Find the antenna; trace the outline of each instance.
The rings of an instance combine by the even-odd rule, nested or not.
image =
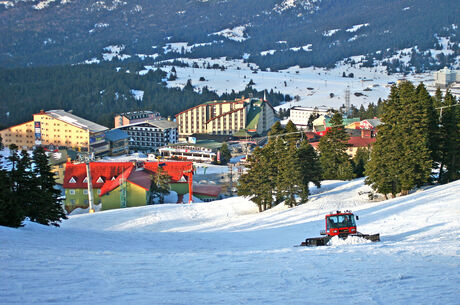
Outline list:
[[[350,90],[348,85],[347,88],[345,90],[345,102],[346,112],[347,116],[348,116],[350,109]]]

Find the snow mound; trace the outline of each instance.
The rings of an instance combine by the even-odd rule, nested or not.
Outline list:
[[[340,238],[337,236],[332,237],[327,244],[329,246],[340,246],[345,245],[364,244],[371,243],[372,241],[366,239],[361,237],[355,236],[350,236],[345,239]]]

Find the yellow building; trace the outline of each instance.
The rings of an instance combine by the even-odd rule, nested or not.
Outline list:
[[[15,143],[19,148],[31,148],[35,145],[52,146],[60,148],[73,148],[82,151],[88,151],[88,147],[96,155],[108,153],[110,149],[109,144],[105,139],[105,133],[108,128],[66,112],[62,110],[41,111],[41,112],[33,115],[33,121],[10,127],[0,131],[5,147]]]
[[[30,121],[22,124],[17,125],[4,129],[0,131],[0,135],[2,138],[2,142],[6,148],[7,147],[12,144],[16,145],[21,149],[30,149],[34,146],[35,142],[34,135],[34,121]]]
[[[105,140],[104,133],[108,128],[66,112],[62,110],[51,110],[49,111],[42,111],[38,114],[34,114],[34,122],[35,140],[37,145],[42,145],[46,146],[51,145],[59,147],[75,148],[79,150],[86,151],[91,147],[91,151],[97,155],[105,153],[109,151],[109,145]]]
[[[184,111],[176,115],[176,121],[179,126],[179,136],[185,136],[201,133],[223,135],[231,135],[242,129],[261,134],[271,128],[275,121],[275,112],[272,106],[266,100],[249,98],[247,99],[237,99],[230,101],[225,100],[221,101],[211,101],[194,107]]]

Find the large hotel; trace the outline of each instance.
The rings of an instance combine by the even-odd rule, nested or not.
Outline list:
[[[179,126],[179,132],[180,136],[188,136],[194,134],[231,135],[242,129],[251,132],[261,134],[270,129],[275,121],[275,112],[272,106],[266,100],[250,98],[244,99],[212,101],[199,105],[184,111],[176,115],[176,121]]]
[[[31,148],[35,145],[38,145],[73,148],[84,151],[90,150],[97,155],[107,153],[110,149],[109,145],[106,141],[104,135],[108,128],[61,110],[40,111],[42,112],[33,115],[33,121],[28,122],[1,130],[0,134],[3,140],[4,145],[16,144],[20,148]]]

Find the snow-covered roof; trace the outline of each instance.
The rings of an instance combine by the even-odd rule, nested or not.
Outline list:
[[[93,133],[100,132],[108,130],[108,128],[106,127],[93,122],[82,118],[67,112],[63,110],[48,110],[50,111],[46,111],[46,113],[54,118],[65,122],[80,128],[88,130]]]

